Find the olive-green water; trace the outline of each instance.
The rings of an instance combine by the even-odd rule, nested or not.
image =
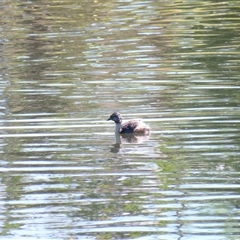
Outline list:
[[[0,2],[1,20],[0,51],[0,207],[0,239],[89,240],[127,239],[148,240],[203,240],[238,240],[240,235],[239,223],[240,215],[240,139],[239,135],[240,125],[240,34],[239,1],[181,1],[133,0],[27,1],[9,1]],[[114,123],[105,121],[117,109],[125,119],[142,118],[152,128],[150,136],[137,136],[122,139],[122,144],[115,144]]]

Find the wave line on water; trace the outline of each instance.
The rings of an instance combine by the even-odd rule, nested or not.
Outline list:
[[[0,130],[7,130],[24,129],[48,129],[65,128],[63,129],[68,128],[73,128],[90,127],[98,127],[103,126],[99,124],[89,125],[78,125],[72,124],[74,125],[45,125],[41,126],[43,125],[33,126],[8,126],[0,127]]]

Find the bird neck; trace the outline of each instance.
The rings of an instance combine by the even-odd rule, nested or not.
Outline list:
[[[116,122],[115,131],[116,132],[118,132],[119,134],[121,127],[121,122]]]

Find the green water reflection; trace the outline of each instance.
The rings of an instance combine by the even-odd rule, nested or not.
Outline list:
[[[10,239],[163,239],[198,239],[204,236],[208,239],[237,239],[239,235],[238,224],[239,198],[239,101],[239,11],[238,2],[200,1],[133,1],[124,1],[12,2],[2,2],[1,71],[0,129],[1,173],[1,236]],[[116,109],[127,118],[136,117],[142,118],[153,128],[149,138],[122,140],[122,144],[116,145],[113,126],[105,120]]]

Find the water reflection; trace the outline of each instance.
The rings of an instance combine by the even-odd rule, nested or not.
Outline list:
[[[122,145],[129,143],[136,144],[140,144],[149,139],[150,135],[150,133],[145,134],[143,133],[132,133],[120,134],[117,132],[115,132],[115,143],[111,149],[111,152],[115,153],[119,152],[122,147],[125,147]]]
[[[239,214],[240,198],[239,189],[240,123],[239,119],[240,103],[239,92],[239,29],[239,1],[141,1],[137,0],[121,1],[90,0],[86,1],[11,1],[1,1],[2,17],[0,71],[0,112],[1,214],[1,236],[5,239],[118,239],[201,239],[203,235],[212,240],[239,238]],[[114,109],[124,109],[125,116],[145,116],[153,129],[151,136],[116,136],[115,143],[109,150],[112,140],[109,128],[103,118]]]

